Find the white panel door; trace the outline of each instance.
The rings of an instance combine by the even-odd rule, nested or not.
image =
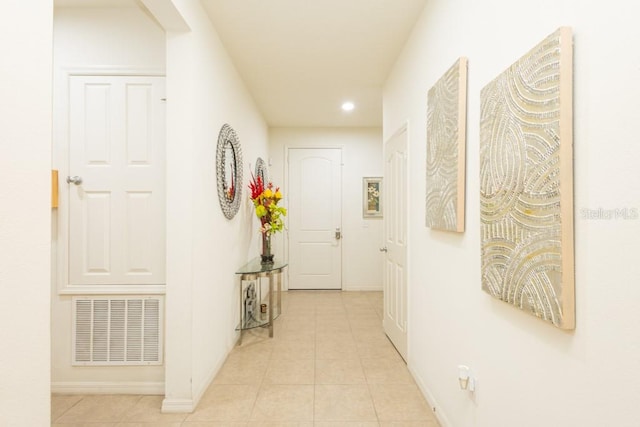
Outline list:
[[[341,289],[341,241],[337,233],[341,227],[341,149],[288,149],[289,173],[288,203],[289,231],[289,289]]]
[[[383,270],[384,310],[383,325],[385,332],[405,360],[407,351],[407,254],[407,234],[406,230],[407,206],[407,135],[406,130],[402,130],[388,141],[384,149],[385,164],[384,169],[384,242],[386,253],[385,262]]]
[[[69,216],[69,285],[140,285],[165,283],[165,135],[164,78],[141,76],[71,76],[70,80],[69,121],[70,136],[69,145]]]

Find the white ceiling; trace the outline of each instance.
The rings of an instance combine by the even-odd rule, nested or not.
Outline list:
[[[224,44],[270,126],[382,126],[382,85],[427,0],[202,0]],[[340,105],[346,100],[354,101],[356,109],[350,113],[341,112]]]
[[[390,70],[427,0],[201,0],[239,72],[269,125],[273,127],[282,126],[316,127],[331,126],[382,126],[382,86]],[[136,0],[55,0],[56,6],[103,5],[110,3],[121,6]],[[356,107],[351,113],[341,112],[340,105],[347,100],[353,101]]]

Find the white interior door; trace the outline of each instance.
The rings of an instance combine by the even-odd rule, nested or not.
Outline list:
[[[386,144],[384,150],[385,163],[384,168],[384,243],[386,250],[383,284],[384,292],[384,310],[383,325],[385,332],[405,360],[407,351],[407,295],[407,234],[406,230],[407,202],[407,133],[405,128],[390,139]]]
[[[341,225],[341,149],[292,149],[288,150],[289,173],[288,178],[289,256],[289,289],[341,289],[341,241],[339,236]]]
[[[70,81],[69,120],[69,192],[68,239],[69,285],[137,285],[165,283],[165,135],[164,78],[141,76],[71,76]]]

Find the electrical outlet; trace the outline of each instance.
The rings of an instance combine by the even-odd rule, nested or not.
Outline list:
[[[475,390],[475,384],[476,380],[473,375],[469,367],[465,365],[458,365],[458,377],[459,385],[462,390],[467,390],[473,393]]]

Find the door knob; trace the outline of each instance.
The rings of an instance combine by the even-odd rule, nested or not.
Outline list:
[[[76,185],[78,185],[82,184],[82,178],[79,176],[67,176],[66,181],[68,183],[72,183]]]
[[[338,226],[338,228],[336,228],[335,234],[335,238],[336,240],[340,240],[342,236],[341,234],[341,230]]]
[[[384,248],[380,248],[379,251],[382,252],[386,252],[384,253],[388,252],[388,251],[387,247],[382,247]]]

